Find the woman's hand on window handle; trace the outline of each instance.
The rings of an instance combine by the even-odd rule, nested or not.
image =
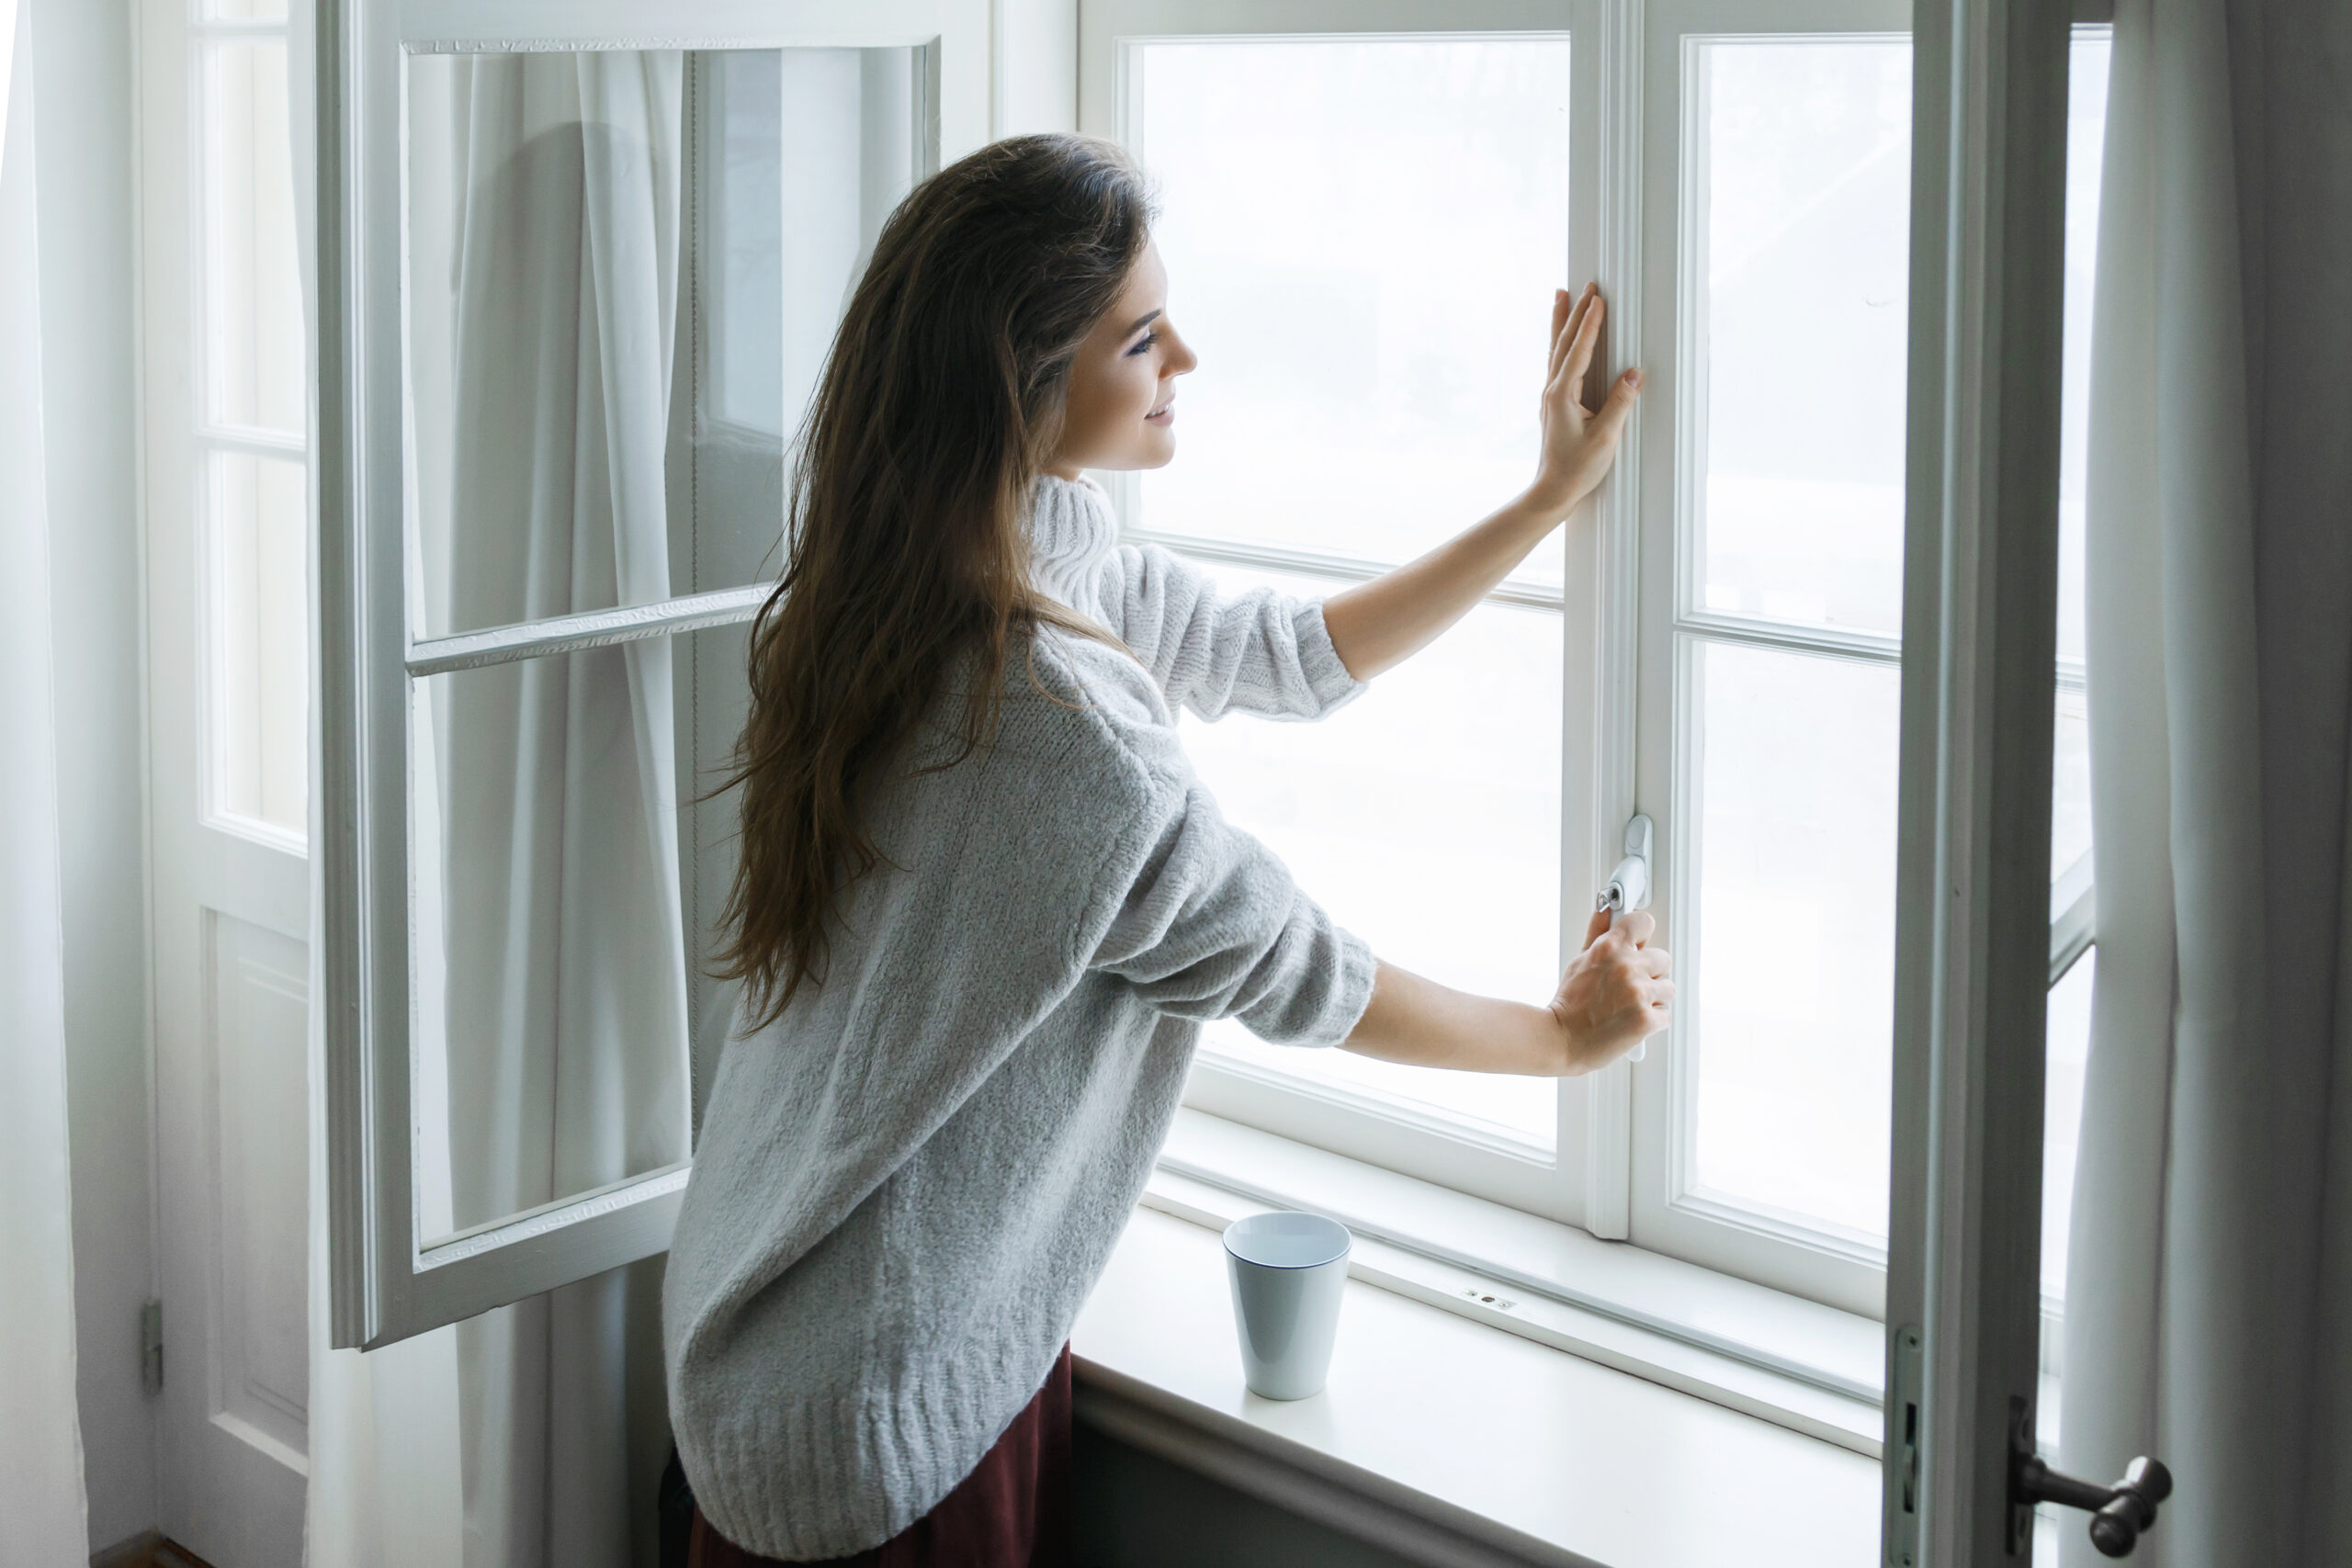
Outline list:
[[[1599,341],[1606,307],[1594,285],[1577,296],[1555,290],[1545,383],[1540,397],[1540,442],[1536,477],[1526,491],[1487,518],[1407,565],[1337,594],[1324,603],[1326,626],[1341,661],[1355,678],[1367,681],[1426,646],[1492,590],[1600,484],[1611,467],[1641,385],[1641,372],[1631,368],[1619,377],[1597,411],[1585,408],[1582,388]]]
[[[1610,1065],[1669,1024],[1673,990],[1670,953],[1650,942],[1655,931],[1655,919],[1643,909],[1626,912],[1612,924],[1611,911],[1600,910],[1589,922],[1586,945],[1564,973],[1552,1009],[1576,1065],[1568,1070],[1581,1073]]]
[[[1669,954],[1648,942],[1655,926],[1649,914],[1635,910],[1612,928],[1605,912],[1595,916],[1583,951],[1569,964],[1549,1007],[1536,1007],[1456,991],[1384,962],[1379,965],[1370,1003],[1344,1047],[1359,1054],[1412,1065],[1535,1076],[1575,1076],[1606,1066],[1668,1025],[1674,989]]]

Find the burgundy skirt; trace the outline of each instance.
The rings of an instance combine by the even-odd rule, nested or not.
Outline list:
[[[1065,1346],[1042,1388],[969,1474],[927,1515],[878,1547],[827,1562],[826,1568],[1067,1568],[1070,1562],[1071,1368],[1069,1349]],[[762,1568],[781,1562],[747,1551],[720,1536],[696,1508],[692,1521],[688,1568]]]

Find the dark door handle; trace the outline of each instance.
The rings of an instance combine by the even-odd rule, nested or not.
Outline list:
[[[2141,1535],[2157,1523],[2158,1506],[2171,1495],[2174,1482],[2165,1464],[2145,1456],[2132,1460],[2122,1479],[2110,1485],[2084,1481],[2052,1469],[2030,1451],[2015,1460],[2012,1474],[2012,1503],[2025,1508],[2043,1501],[2090,1511],[2089,1536],[2096,1548],[2110,1559],[2130,1556]]]

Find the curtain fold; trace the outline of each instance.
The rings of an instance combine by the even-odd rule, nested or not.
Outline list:
[[[0,0],[0,1568],[43,1568],[87,1561],[89,1549],[78,1410],[64,1022],[63,932],[43,423],[29,8]]]
[[[2323,0],[2119,0],[2103,177],[2088,468],[2088,658],[2099,952],[2068,1267],[2062,1464],[2075,1473],[2111,1478],[2137,1453],[2164,1458],[2179,1489],[2134,1561],[2185,1565],[2335,1563],[2352,1554],[2352,1505],[2336,1500],[2352,1444],[2352,1016],[2345,926],[2347,693],[2352,685],[2352,478],[2346,314],[2352,310],[2352,20]],[[2073,1518],[2060,1536],[2068,1568],[2101,1562]]]

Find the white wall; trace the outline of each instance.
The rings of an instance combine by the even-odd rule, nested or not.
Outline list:
[[[150,1164],[141,625],[133,309],[133,85],[130,0],[29,0],[36,95],[45,424],[56,684],[80,1404],[92,1544],[102,1548],[153,1524],[156,1428],[140,1370],[140,1309],[153,1292]]]

